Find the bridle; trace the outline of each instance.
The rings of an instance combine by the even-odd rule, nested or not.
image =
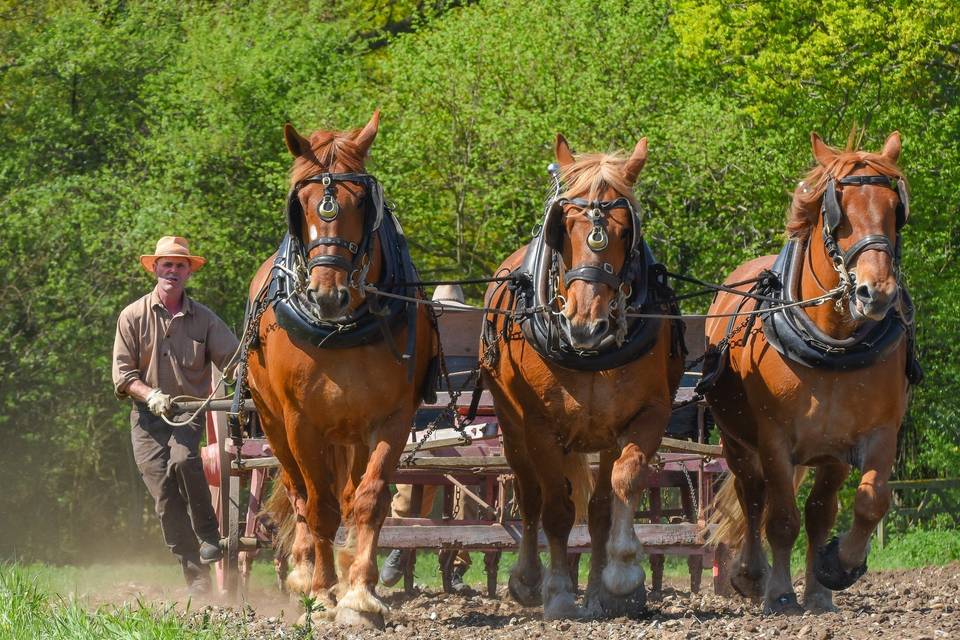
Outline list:
[[[830,176],[822,199],[821,212],[823,222],[822,229],[822,236],[825,249],[840,277],[845,293],[841,299],[848,296],[855,286],[856,276],[848,265],[861,253],[867,250],[883,251],[891,256],[898,279],[901,253],[900,249],[901,241],[900,231],[909,219],[909,195],[903,178],[878,175],[868,176],[848,176],[838,179]],[[839,202],[837,186],[884,186],[897,192],[899,200],[896,211],[896,231],[895,244],[885,234],[869,234],[862,237],[844,251],[839,248],[836,233],[844,215]]]
[[[382,223],[384,202],[382,187],[372,175],[364,173],[332,173],[326,172],[309,177],[296,183],[288,195],[287,214],[288,225],[291,236],[298,238],[301,230],[303,211],[299,198],[299,191],[304,187],[311,184],[321,184],[324,189],[324,194],[315,211],[323,222],[332,222],[340,215],[340,205],[336,197],[335,184],[340,183],[351,183],[360,185],[365,188],[367,194],[361,201],[365,203],[363,233],[359,244],[336,236],[323,236],[312,239],[303,249],[303,255],[308,257],[314,249],[324,246],[332,246],[346,249],[351,255],[350,260],[338,254],[324,254],[308,258],[306,265],[307,275],[316,267],[325,266],[345,271],[351,278],[362,266],[369,252],[373,236]]]
[[[630,212],[633,241],[619,274],[615,275],[613,266],[606,262],[599,264],[586,262],[573,266],[563,274],[564,287],[569,287],[571,283],[577,280],[605,284],[615,291],[619,290],[624,281],[625,272],[631,263],[641,236],[639,232],[639,219],[629,199],[623,196],[609,201],[591,201],[581,198],[557,198],[551,206],[560,210],[563,215],[569,215],[562,208],[568,204],[581,209],[580,214],[586,217],[592,224],[592,228],[586,239],[586,244],[591,251],[598,254],[607,248],[609,239],[605,226],[611,210],[625,208]],[[552,222],[562,228],[562,219]]]

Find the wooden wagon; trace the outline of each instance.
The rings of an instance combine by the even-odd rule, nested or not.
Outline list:
[[[427,443],[416,442],[423,435],[414,430],[405,452],[417,452],[410,460],[405,453],[393,480],[413,486],[412,511],[418,513],[424,485],[441,486],[444,500],[439,518],[387,518],[380,535],[380,548],[447,551],[462,550],[484,552],[488,593],[495,593],[500,554],[517,548],[522,526],[512,508],[510,468],[502,454],[497,422],[490,394],[482,392],[477,417],[467,429],[468,441],[452,428],[436,429]],[[714,549],[704,546],[707,533],[706,514],[717,475],[726,470],[720,446],[705,444],[704,411],[702,404],[695,408],[696,427],[692,441],[665,437],[650,480],[647,507],[639,513],[635,530],[653,565],[652,588],[660,588],[664,553],[690,557],[691,590],[699,589],[702,563],[714,565],[714,589],[721,590],[723,565]],[[207,416],[207,445],[201,452],[215,507],[220,521],[224,559],[217,564],[217,584],[222,593],[231,597],[245,592],[254,556],[271,542],[270,524],[259,514],[269,476],[278,463],[255,420],[248,420],[245,433],[230,433],[225,413],[230,407],[230,401],[213,401]],[[470,308],[445,312],[437,319],[453,389],[473,386],[465,383],[476,364],[482,313]],[[703,320],[687,320],[687,345],[693,358],[703,352]],[[453,518],[454,493],[474,502],[482,518],[467,520]],[[575,525],[570,535],[571,553],[590,551],[587,525]],[[451,389],[442,389],[435,404],[422,406],[417,422],[448,405]],[[677,487],[681,497],[680,507],[664,509],[663,491]],[[694,376],[688,375],[676,399],[685,400],[693,396]],[[468,389],[456,402],[458,410],[465,415],[471,397]],[[413,588],[413,553],[403,581],[407,590]],[[442,568],[445,588],[450,586],[450,565]],[[281,588],[285,574],[285,562],[277,562]],[[252,402],[247,400],[244,410],[253,411]],[[342,528],[337,539],[346,536]]]

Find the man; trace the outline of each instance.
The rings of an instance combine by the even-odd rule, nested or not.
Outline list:
[[[132,398],[131,431],[134,456],[144,482],[154,500],[165,542],[180,562],[190,593],[201,594],[210,590],[209,564],[221,558],[219,529],[199,453],[200,440],[203,433],[201,419],[174,428],[161,418],[169,414],[174,396],[185,395],[203,398],[209,395],[212,381],[211,362],[223,371],[237,350],[238,340],[217,315],[185,294],[185,287],[191,275],[206,263],[203,257],[191,255],[187,240],[181,237],[165,236],[158,241],[154,254],[140,256],[140,264],[158,280],[152,291],[124,309],[119,316],[113,354],[112,377],[117,398]]]

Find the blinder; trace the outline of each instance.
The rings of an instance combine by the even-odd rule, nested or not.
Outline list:
[[[909,219],[909,193],[905,182],[902,177],[894,177],[879,175],[869,176],[847,176],[838,180],[830,176],[823,198],[822,210],[824,221],[824,231],[832,236],[840,224],[843,214],[839,202],[836,185],[866,186],[871,185],[886,186],[896,191],[899,201],[896,210],[896,231],[899,232],[907,223]]]
[[[324,188],[324,196],[317,205],[317,214],[324,222],[330,222],[336,219],[340,211],[334,187],[336,182],[349,182],[361,185],[367,190],[364,201],[364,228],[362,246],[338,237],[328,236],[313,239],[303,250],[307,255],[318,246],[334,246],[346,249],[352,254],[350,260],[338,255],[322,255],[311,258],[307,264],[307,272],[318,266],[329,266],[343,270],[349,273],[354,270],[356,262],[359,256],[366,253],[373,235],[381,225],[384,214],[384,199],[382,187],[372,175],[364,173],[323,173],[305,179],[295,184],[288,194],[286,217],[290,236],[299,239],[305,215],[299,197],[300,190],[308,184],[321,184]]]
[[[608,242],[607,233],[603,223],[606,216],[610,210],[621,208],[627,208],[630,214],[632,239],[630,253],[635,252],[642,237],[640,216],[628,198],[624,197],[609,201],[589,201],[583,198],[556,198],[550,205],[544,223],[544,238],[548,245],[556,251],[562,251],[564,205],[570,204],[580,208],[585,216],[594,224],[587,241],[589,247],[595,252],[599,252],[606,248]]]

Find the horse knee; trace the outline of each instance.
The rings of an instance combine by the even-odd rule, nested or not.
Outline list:
[[[630,496],[636,495],[641,489],[644,468],[646,463],[646,457],[636,444],[631,443],[624,448],[620,456],[614,464],[611,475],[611,483],[613,492],[622,500]]]
[[[354,521],[358,524],[367,524],[380,521],[386,515],[389,508],[389,493],[386,483],[382,480],[375,480],[368,483],[364,483],[358,488],[354,497],[353,506]]]
[[[854,503],[854,510],[857,517],[871,523],[879,522],[887,512],[890,503],[891,491],[885,483],[881,485],[862,483],[857,490]]]
[[[765,528],[768,540],[774,545],[787,546],[792,546],[798,535],[799,535],[800,527],[799,515],[795,509],[782,514],[772,514],[768,517]]]

